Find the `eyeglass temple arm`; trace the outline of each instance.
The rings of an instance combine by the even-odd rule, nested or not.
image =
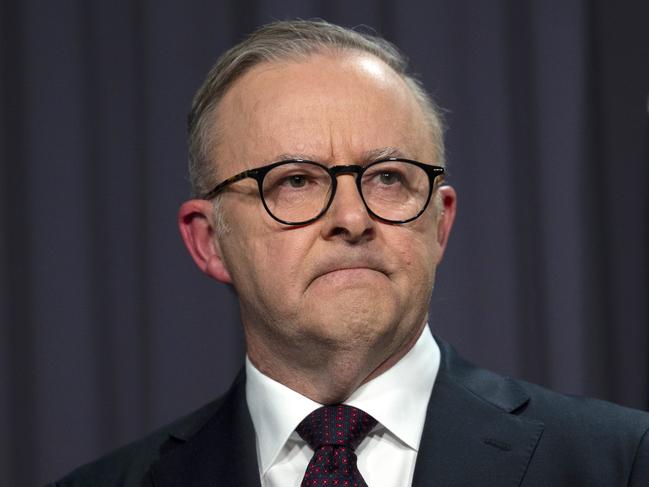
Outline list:
[[[258,171],[257,169],[251,169],[238,174],[231,177],[223,181],[216,186],[200,199],[209,200],[215,197],[222,190],[229,185],[249,177],[256,178]]]

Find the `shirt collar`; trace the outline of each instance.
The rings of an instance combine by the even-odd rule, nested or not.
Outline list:
[[[359,387],[345,402],[368,413],[411,449],[418,450],[425,420],[428,403],[440,364],[440,351],[427,325],[413,347],[403,358],[387,371]]]
[[[409,352],[387,371],[359,387],[344,403],[361,409],[374,417],[379,423],[414,451],[419,448],[428,402],[440,363],[440,351],[427,325],[418,340]],[[321,405],[261,373],[246,356],[246,396],[257,439],[257,451],[262,475],[271,465],[301,420]]]

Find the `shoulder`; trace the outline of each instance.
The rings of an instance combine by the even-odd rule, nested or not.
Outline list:
[[[528,477],[547,478],[546,465],[555,464],[554,472],[563,475],[569,474],[574,478],[589,479],[590,485],[596,485],[595,480],[611,478],[617,472],[620,476],[620,485],[649,485],[649,413],[624,407],[605,401],[583,397],[560,394],[527,382],[516,381],[529,395],[529,401],[519,414],[525,418],[533,418],[544,423],[544,432],[537,446],[534,461],[530,463]]]
[[[523,417],[535,418],[542,421],[548,426],[566,428],[571,431],[596,429],[600,430],[607,425],[617,425],[624,431],[644,431],[649,428],[649,413],[621,406],[602,400],[559,393],[535,384],[501,375],[474,365],[460,357],[450,345],[438,339],[442,355],[442,362],[440,368],[441,379],[454,382],[457,386],[468,391],[477,399],[487,402],[495,407]]]
[[[78,487],[85,486],[101,487],[116,486],[131,487],[149,485],[147,480],[150,469],[160,458],[187,441],[205,426],[208,421],[220,412],[225,402],[232,397],[232,391],[195,411],[178,419],[171,423],[156,430],[145,437],[120,448],[91,463],[81,466],[57,482],[47,487]]]
[[[597,433],[606,433],[610,436],[620,437],[627,433],[634,433],[643,432],[649,429],[649,413],[642,411],[625,407],[609,402],[592,398],[558,393],[528,382],[509,379],[517,384],[529,395],[530,399],[521,414],[525,416],[542,418],[546,425],[576,432],[581,431],[586,434],[593,434],[592,429]]]
[[[438,340],[442,353],[442,363],[440,369],[440,380],[451,384],[466,401],[480,402],[499,414],[506,413],[517,420],[536,423],[542,429],[528,468],[527,478],[548,479],[557,474],[556,485],[564,485],[557,478],[591,479],[591,485],[600,485],[594,479],[605,479],[617,475],[625,479],[624,485],[649,485],[649,413],[620,406],[609,402],[591,398],[561,394],[531,383],[506,377],[475,366],[461,358],[448,344]]]

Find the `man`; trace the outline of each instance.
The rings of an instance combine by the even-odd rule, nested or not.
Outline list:
[[[210,277],[234,287],[239,300],[247,354],[245,369],[224,397],[148,437],[74,473],[56,485],[194,486],[227,485],[296,486],[300,485],[441,486],[471,485],[572,486],[649,485],[649,415],[594,400],[571,398],[487,372],[462,361],[448,345],[434,340],[426,323],[436,267],[443,256],[455,214],[456,194],[444,181],[442,128],[435,105],[406,70],[405,63],[396,50],[384,41],[322,22],[294,21],[268,25],[222,56],[197,94],[190,117],[190,175],[196,198],[183,204],[179,213],[180,232],[197,266]]]

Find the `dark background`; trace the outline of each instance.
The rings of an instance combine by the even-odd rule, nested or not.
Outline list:
[[[218,54],[259,24],[275,19],[321,17],[348,26],[367,24],[397,44],[411,57],[414,68],[447,112],[450,179],[459,192],[459,215],[431,306],[431,327],[473,360],[492,369],[571,393],[592,395],[639,408],[647,407],[649,396],[649,132],[647,109],[649,86],[649,2],[549,1],[366,0],[353,2],[304,0],[160,1],[0,1],[0,435],[0,486],[39,485],[200,405],[222,392],[239,366],[243,350],[233,293],[196,271],[176,231],[176,209],[187,196],[185,118],[192,95]]]

